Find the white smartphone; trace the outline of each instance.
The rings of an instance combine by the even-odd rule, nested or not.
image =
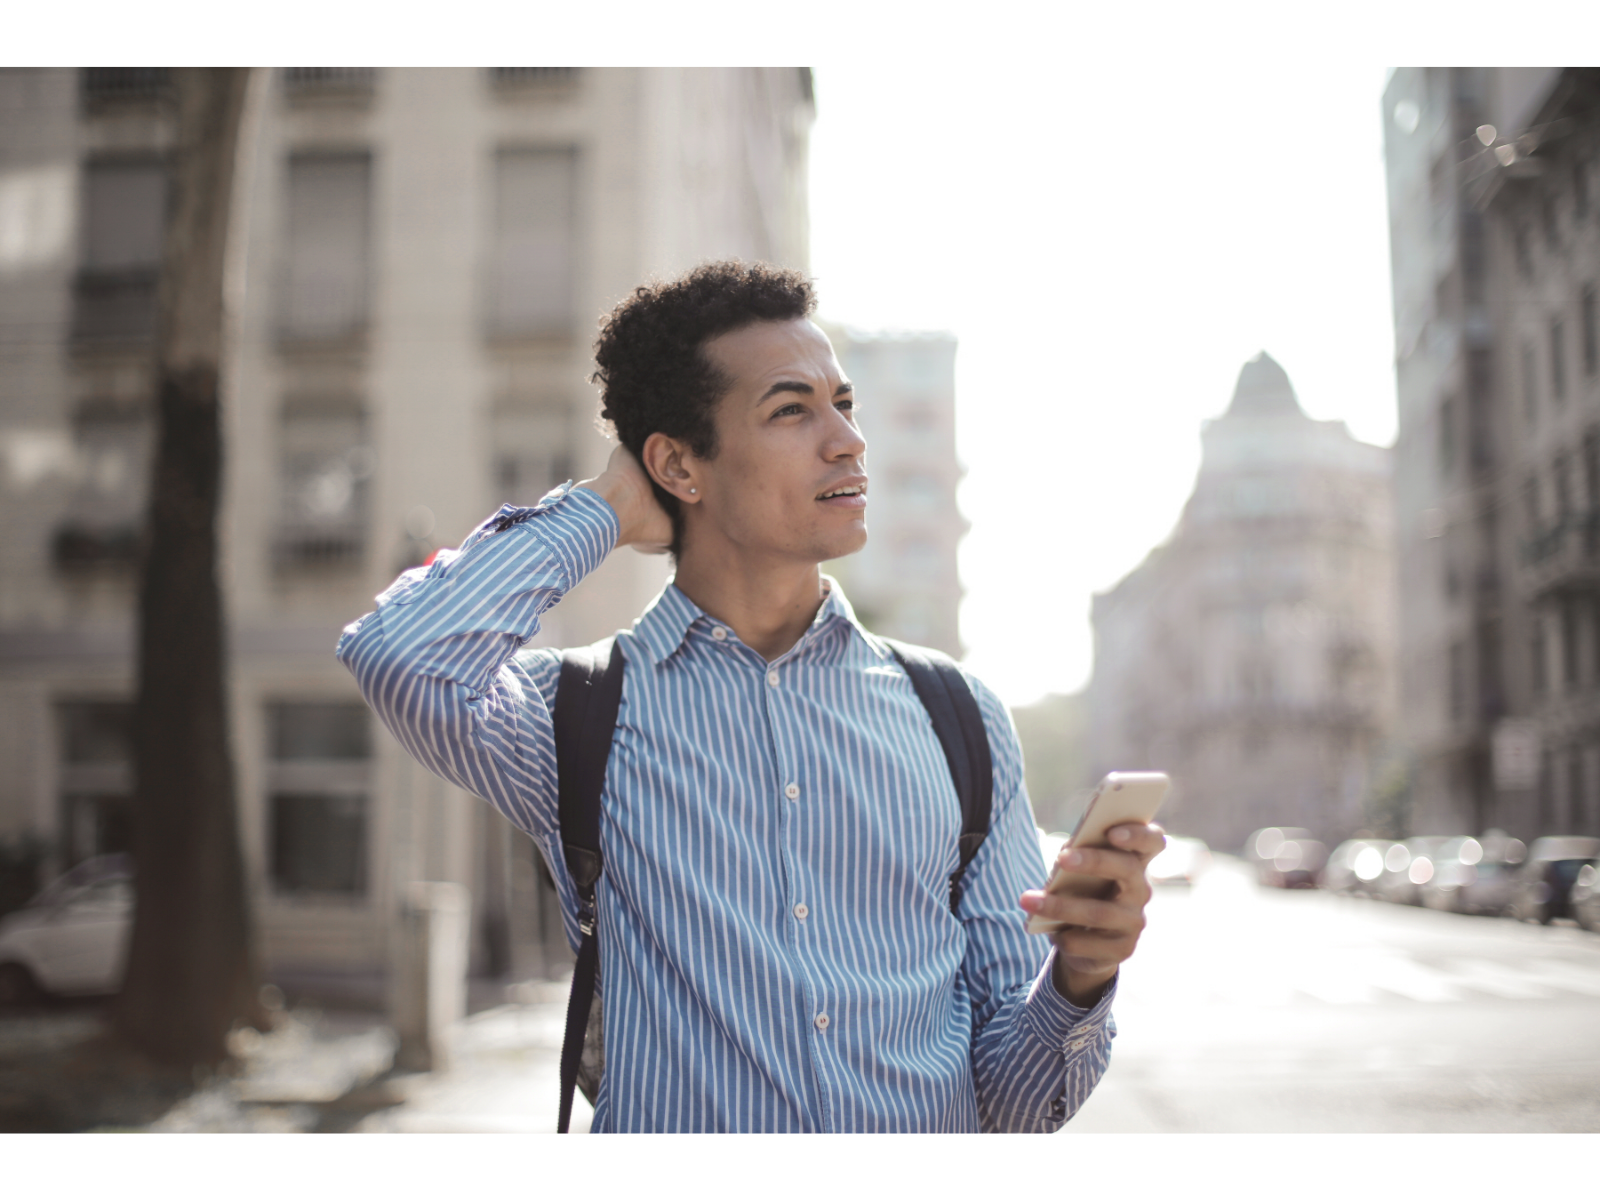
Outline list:
[[[1170,785],[1169,776],[1160,772],[1111,772],[1104,778],[1091,797],[1066,846],[1075,848],[1106,847],[1108,831],[1116,825],[1130,822],[1147,823],[1153,820]],[[1066,871],[1056,865],[1046,886],[1046,891],[1053,894],[1094,895],[1106,884],[1105,878]],[[1034,915],[1028,919],[1028,933],[1049,933],[1065,924]]]

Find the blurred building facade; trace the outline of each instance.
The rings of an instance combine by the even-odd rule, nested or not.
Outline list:
[[[538,971],[543,951],[565,952],[530,843],[483,804],[418,769],[371,717],[332,651],[339,632],[403,569],[461,538],[503,501],[530,503],[556,482],[598,472],[610,447],[598,433],[590,351],[598,317],[640,283],[721,256],[807,266],[806,154],[813,109],[809,71],[794,69],[314,69],[257,72],[236,220],[244,268],[232,369],[225,390],[226,492],[220,529],[233,684],[233,736],[243,834],[265,961],[277,970],[382,972],[401,887],[414,878],[464,882],[474,891],[476,971]],[[0,535],[0,837],[31,831],[49,839],[56,868],[124,845],[130,820],[127,724],[133,689],[134,574],[151,433],[151,339],[173,128],[167,72],[157,69],[0,71],[0,435],[7,519]],[[664,583],[667,560],[617,554],[547,616],[542,644],[583,644],[630,622]]]
[[[1093,598],[1095,665],[1088,692],[1090,778],[1111,770],[1164,769],[1175,783],[1161,818],[1165,827],[1232,851],[1258,826],[1302,826],[1324,839],[1344,837],[1363,825],[1365,803],[1393,720],[1394,639],[1389,451],[1354,440],[1342,421],[1315,421],[1302,411],[1284,369],[1264,352],[1243,366],[1229,409],[1202,429],[1203,454],[1196,485],[1173,535],[1114,588]]]
[[[959,511],[956,492],[964,471],[956,455],[954,367],[957,339],[946,333],[869,333],[830,326],[827,331],[846,376],[854,383],[860,404],[858,420],[866,440],[870,493],[868,545],[855,555],[827,564],[825,569],[840,580],[861,622],[875,632],[962,656],[958,612],[963,593],[958,564],[959,544],[969,526]]]
[[[1477,832],[1497,825],[1524,839],[1558,833],[1600,833],[1600,314],[1600,73],[1592,69],[1397,69],[1384,95],[1400,430],[1395,451],[1403,733],[1414,760],[1410,823],[1418,833]]]

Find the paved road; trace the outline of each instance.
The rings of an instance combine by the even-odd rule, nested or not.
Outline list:
[[[1125,968],[1115,1011],[1119,1028],[1110,1071],[1066,1132],[1529,1132],[1600,1131],[1600,937],[1567,924],[1541,927],[1309,892],[1258,889],[1241,863],[1223,860],[1194,888],[1163,889],[1156,895],[1138,952]]]

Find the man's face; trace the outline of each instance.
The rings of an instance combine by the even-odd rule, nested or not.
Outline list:
[[[855,420],[852,386],[845,378],[827,337],[809,320],[761,322],[707,341],[704,353],[731,384],[713,414],[718,450],[711,460],[695,460],[702,483],[702,514],[692,538],[725,542],[733,551],[763,559],[814,564],[857,551],[867,542],[865,444]]]

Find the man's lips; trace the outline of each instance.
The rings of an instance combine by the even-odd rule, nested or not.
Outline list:
[[[864,477],[854,477],[836,482],[818,494],[817,500],[830,506],[857,509],[866,508],[867,481]]]

